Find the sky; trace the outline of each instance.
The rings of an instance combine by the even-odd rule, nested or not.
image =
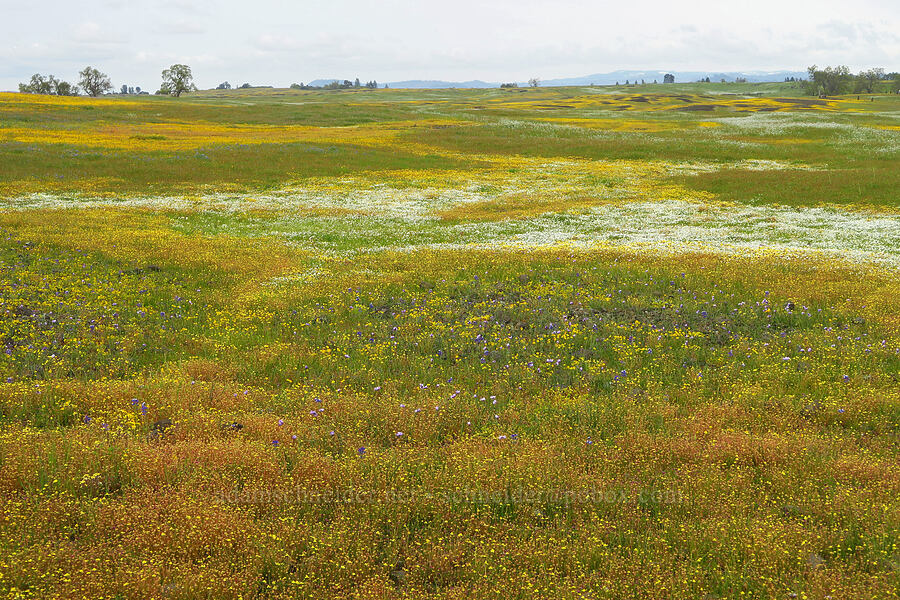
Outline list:
[[[523,81],[531,77],[550,79],[629,69],[687,71],[805,70],[809,65],[849,65],[853,71],[874,67],[900,72],[900,3],[896,0],[733,0],[729,1],[669,0],[662,1],[516,0],[154,0],[0,0],[0,90],[12,90],[36,72],[75,82],[79,70],[90,64],[108,74],[115,86],[132,85],[152,92],[159,88],[161,70],[176,62],[190,65],[199,88],[211,88],[224,81],[281,87],[322,78],[374,79],[383,82],[412,79]]]

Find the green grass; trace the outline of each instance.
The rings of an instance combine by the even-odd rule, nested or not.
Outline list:
[[[337,176],[365,172],[376,172],[410,168],[436,170],[464,167],[473,163],[434,155],[419,155],[393,149],[307,143],[226,145],[203,147],[188,151],[168,152],[134,152],[61,146],[41,146],[19,143],[2,143],[0,147],[0,158],[9,168],[4,171],[5,181],[25,182],[27,190],[36,191],[43,185],[71,192],[98,192],[132,194],[155,194],[188,192],[207,186],[226,183],[247,190],[262,190],[304,177]],[[85,185],[85,180],[95,178],[107,179]]]
[[[872,161],[849,168],[792,173],[789,178],[777,172],[730,170],[679,178],[677,182],[690,188],[710,192],[725,200],[737,202],[794,206],[816,206],[826,204],[849,206],[878,206],[896,209],[900,207],[900,171],[896,167],[896,160]]]
[[[805,114],[801,105],[793,112],[765,115],[758,128],[732,127],[744,117],[759,113],[721,108],[711,112],[649,111],[655,104],[630,103],[636,109],[623,112],[602,104],[580,105],[581,99],[609,97],[614,104],[621,98],[645,94],[665,94],[657,98],[703,93],[703,102],[740,98],[783,98],[798,93],[790,84],[678,84],[615,89],[604,87],[502,90],[379,90],[324,92],[265,90],[201,93],[184,98],[134,97],[95,104],[37,105],[23,110],[20,105],[0,103],[0,126],[44,130],[61,127],[86,132],[105,127],[151,126],[194,121],[227,126],[303,126],[332,127],[439,119],[475,120],[480,126],[451,125],[406,130],[401,139],[421,145],[414,151],[404,148],[357,146],[324,142],[205,145],[183,151],[122,150],[34,143],[0,142],[1,184],[7,184],[5,195],[46,185],[61,192],[85,189],[85,179],[108,178],[94,183],[97,191],[133,193],[145,190],[162,193],[218,184],[240,185],[247,189],[264,189],[298,178],[406,168],[436,169],[461,167],[466,161],[437,156],[448,151],[464,154],[480,153],[531,157],[732,162],[748,158],[802,162],[861,174],[864,179],[890,178],[898,153],[897,132],[876,127],[896,125],[896,120],[886,117],[897,109],[896,97],[873,95],[873,102],[854,102],[855,96],[847,96],[846,110],[825,114]],[[537,120],[549,117],[557,119],[593,119],[614,124],[623,119],[669,124],[677,128],[653,133],[551,126]],[[152,132],[130,135],[134,142],[168,139]],[[893,205],[893,199],[877,192],[870,203]],[[722,127],[698,128],[696,122],[717,120]],[[768,130],[769,124],[787,123],[788,130]],[[799,138],[805,143],[779,143],[782,137]],[[728,191],[729,200],[746,196]],[[820,127],[824,120],[834,127]]]

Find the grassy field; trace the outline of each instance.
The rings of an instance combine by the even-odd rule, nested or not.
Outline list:
[[[65,98],[0,94],[0,590],[8,598],[564,598],[569,599],[898,598],[900,584],[900,96],[803,97],[793,84],[692,84],[495,90],[229,91],[182,97]]]

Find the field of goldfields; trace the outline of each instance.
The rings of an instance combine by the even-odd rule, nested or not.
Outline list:
[[[289,598],[868,599],[900,597],[900,96],[805,97],[791,84],[698,84],[497,90],[231,91],[164,97],[79,98],[0,94],[0,594],[9,598],[285,599]]]

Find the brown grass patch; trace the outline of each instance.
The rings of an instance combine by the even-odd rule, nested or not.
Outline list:
[[[231,380],[231,375],[226,369],[215,362],[209,360],[199,359],[185,361],[181,366],[185,374],[193,380],[207,382],[223,382]]]

